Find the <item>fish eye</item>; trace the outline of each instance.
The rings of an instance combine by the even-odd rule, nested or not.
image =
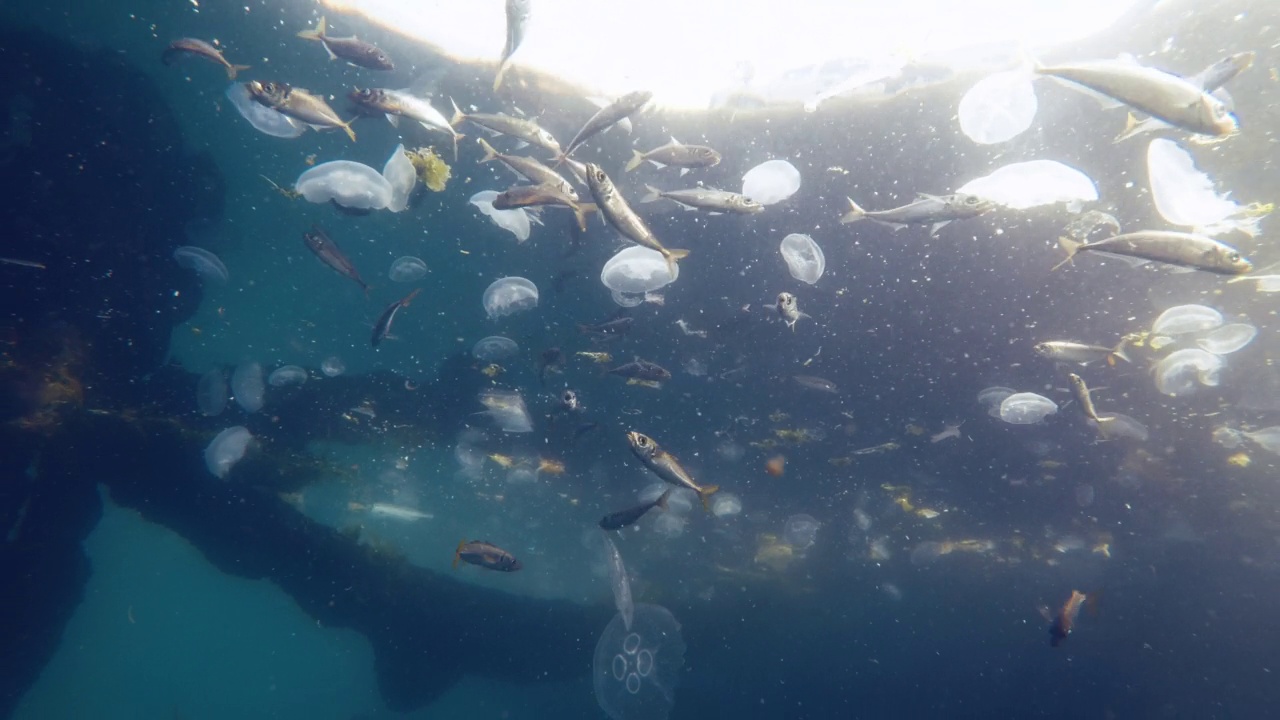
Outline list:
[[[1241,255],[1237,252],[1230,252],[1227,256],[1228,261],[1234,263],[1241,261]]]
[[[979,203],[979,199],[975,196],[970,196],[965,199],[965,203],[969,205],[975,205]]]

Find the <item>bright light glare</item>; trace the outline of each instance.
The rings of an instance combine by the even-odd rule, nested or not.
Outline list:
[[[754,96],[766,102],[819,101],[841,84],[845,89],[897,75],[906,64],[959,71],[1008,65],[1024,51],[1034,54],[1107,28],[1140,0],[970,0],[961,3],[936,0],[561,0],[536,0],[524,41],[514,58],[515,70],[530,69],[555,76],[593,95],[612,97],[637,89],[653,90],[656,102],[667,107],[708,108],[734,93]],[[329,9],[359,14],[393,31],[430,44],[457,61],[496,64],[506,36],[503,0],[324,0]]]

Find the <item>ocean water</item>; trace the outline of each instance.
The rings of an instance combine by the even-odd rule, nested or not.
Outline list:
[[[349,87],[432,89],[434,107],[526,112],[565,143],[595,108],[555,85],[522,89],[518,104],[492,94],[492,65],[458,65],[364,18],[306,4],[148,3],[0,9],[1,51],[15,73],[0,85],[9,120],[0,160],[6,181],[4,257],[44,266],[3,263],[6,480],[0,498],[11,642],[3,657],[4,712],[15,718],[499,718],[660,717],[1269,717],[1275,705],[1277,555],[1280,397],[1274,296],[1263,279],[1280,260],[1274,242],[1280,13],[1268,3],[1239,1],[1206,8],[1189,3],[1142,4],[1115,26],[1050,55],[1053,62],[1135,55],[1142,63],[1188,75],[1234,52],[1255,52],[1251,66],[1227,84],[1241,132],[1223,141],[1200,142],[1178,129],[1113,144],[1126,114],[1053,82],[1037,81],[1038,112],[1026,131],[997,145],[972,142],[956,119],[962,96],[996,67],[949,76],[917,68],[853,97],[827,99],[815,113],[744,97],[700,113],[657,107],[591,141],[574,156],[602,164],[666,247],[690,249],[676,281],[624,315],[635,322],[622,338],[601,341],[579,330],[619,312],[598,273],[626,242],[592,215],[583,233],[564,210],[548,209],[522,244],[467,203],[475,192],[508,188],[512,176],[481,159],[470,124],[455,163],[450,142],[413,126],[362,118],[356,144],[332,130],[284,140],[254,131],[223,95],[230,80],[211,62],[160,63],[161,50],[176,37],[216,38],[247,80],[280,80],[324,94],[344,118]],[[1254,264],[1242,283],[1223,275],[1078,257],[1066,267],[1058,240],[1083,209],[1112,214],[1125,231],[1175,229],[1153,201],[1146,161],[1151,137],[1172,138],[1260,227],[1217,235]],[[625,651],[595,652],[615,613],[615,589],[597,521],[655,497],[663,482],[628,450],[627,431],[650,434],[702,483],[741,500],[741,513],[708,514],[689,490],[614,537],[635,603],[665,608],[680,626],[658,632],[636,617],[656,668],[629,694]],[[838,222],[851,198],[873,211],[944,193],[1008,163],[1042,159],[1061,161],[1090,178],[1098,200],[994,211],[938,229]],[[341,158],[381,168],[397,145],[435,147],[453,168],[443,193],[419,187],[408,211],[355,214],[278,193],[312,165]],[[803,178],[797,194],[754,215],[710,215],[638,202],[646,187],[740,189],[744,172],[769,159],[788,159]],[[1151,326],[1165,309],[1201,303],[1258,334],[1173,394],[1157,385],[1164,357],[1198,348],[1210,329],[1165,340]],[[303,387],[267,387],[262,410],[199,414],[197,378],[248,363],[305,368]],[[397,58],[385,76],[334,61],[294,35],[321,14]],[[672,169],[621,170],[632,149],[649,150],[674,137],[715,147],[722,162],[682,177]],[[1034,425],[1002,422],[977,397],[991,386],[1046,396],[1057,411]],[[480,302],[485,287],[502,276],[528,277],[541,291],[537,309],[491,320]],[[1125,336],[1130,362],[1057,363],[1036,354],[1036,343],[1067,339],[1111,348]],[[778,246],[788,233],[809,233],[825,253],[825,273],[811,286],[790,276]],[[241,424],[256,438],[224,480],[208,472],[202,450],[219,431]],[[492,387],[521,392],[535,430],[504,434],[477,398]],[[1102,437],[1087,420],[1067,374],[1084,377],[1099,412],[1132,416],[1146,436]],[[301,237],[321,225],[360,271],[369,291],[320,264]],[[517,573],[454,564],[459,540],[489,540],[521,560]],[[228,268],[226,283],[201,282],[171,257],[184,244],[212,250]],[[653,389],[603,373],[636,357],[660,363],[673,377]],[[490,334],[515,339],[519,354],[489,364],[468,351]],[[387,271],[400,256],[421,257],[430,272],[413,283],[392,282]],[[417,288],[378,348],[368,342],[380,313]],[[773,308],[779,292],[795,293],[804,316],[790,329]],[[571,387],[585,409],[562,413],[557,396]],[[532,153],[505,138],[489,138],[505,153]],[[321,370],[334,357],[346,368],[335,378]],[[552,347],[564,361],[542,368]]]

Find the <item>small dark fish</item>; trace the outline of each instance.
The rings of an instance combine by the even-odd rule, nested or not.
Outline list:
[[[492,204],[495,209],[504,210],[519,208],[553,206],[564,207],[574,211],[578,226],[582,231],[586,230],[586,213],[594,211],[595,207],[592,203],[580,203],[557,186],[551,185],[520,185],[511,187],[494,198]]]
[[[633,150],[633,158],[626,164],[625,171],[631,172],[647,161],[660,168],[671,166],[681,168],[681,176],[691,169],[711,167],[718,165],[722,158],[721,154],[710,147],[695,145],[685,145],[672,138],[670,143],[646,152]]]
[[[531,13],[532,0],[506,0],[506,38],[492,90],[497,92],[510,65],[511,58],[522,42]]]
[[[602,323],[592,325],[579,323],[577,326],[578,331],[583,334],[609,336],[618,336],[628,333],[631,329],[634,323],[634,318],[624,316],[614,318]]]
[[[285,83],[250,81],[244,85],[253,100],[285,115],[317,128],[342,128],[352,141],[356,141],[356,136],[350,125],[350,121],[343,121],[337,114],[323,99],[300,88],[295,88]]]
[[[792,377],[797,383],[807,388],[823,392],[834,394],[838,394],[839,391],[836,385],[832,382],[823,378],[814,376],[797,375]]]
[[[373,44],[360,40],[354,36],[345,38],[330,37],[326,33],[326,17],[320,16],[316,28],[299,32],[297,36],[303,39],[320,42],[326,50],[331,60],[342,59],[353,65],[373,70],[393,70],[395,65],[387,53]]]
[[[507,572],[513,572],[522,569],[522,564],[510,553],[486,541],[470,541],[462,540],[456,548],[452,565],[456,570],[459,561],[489,569]]]
[[[618,530],[635,523],[652,509],[658,507],[665,511],[668,509],[667,500],[674,488],[669,488],[653,501],[607,515],[599,521],[599,526],[606,530]]]
[[[371,338],[371,345],[376,348],[382,340],[389,335],[394,318],[400,309],[408,306],[415,297],[422,291],[419,287],[400,300],[393,303],[386,308],[375,323]]]
[[[311,231],[303,234],[304,241],[308,249],[332,269],[356,282],[368,294],[369,288],[363,280],[353,264],[324,230],[317,225],[313,225]]]
[[[1208,236],[1184,232],[1148,230],[1122,234],[1094,242],[1084,243],[1064,237],[1059,238],[1059,244],[1067,253],[1067,257],[1053,269],[1072,262],[1077,253],[1087,251],[1097,251],[1121,256],[1191,268],[1223,275],[1244,275],[1253,269],[1252,263],[1233,247]]]
[[[162,53],[162,62],[166,65],[171,65],[183,56],[194,56],[201,57],[220,65],[226,70],[228,78],[232,80],[236,79],[238,71],[250,69],[248,65],[235,65],[226,60],[221,51],[211,44],[203,40],[192,38],[182,38],[172,42]]]
[[[652,99],[652,93],[647,91],[636,91],[619,98],[601,109],[589,119],[565,149],[562,155],[562,159],[569,156],[587,140],[633,114],[639,110]]]
[[[1047,608],[1040,608],[1041,613],[1050,623],[1049,632],[1051,646],[1058,647],[1072,632],[1082,606],[1090,597],[1083,593],[1073,590],[1070,597],[1056,614],[1051,614]]]
[[[654,439],[635,431],[629,431],[626,436],[634,455],[649,469],[667,483],[692,490],[699,496],[705,509],[709,511],[708,498],[718,490],[719,486],[700,486],[682,466],[676,457],[661,449]]]
[[[538,370],[539,378],[541,384],[545,385],[546,375],[550,372],[559,372],[564,360],[564,355],[560,348],[553,347],[543,351],[539,357]]]
[[[561,393],[560,400],[560,406],[563,411],[574,413],[581,411],[583,408],[579,397],[575,391],[571,389],[566,389]]]
[[[917,200],[901,207],[880,211],[866,211],[855,203],[851,198],[847,198],[851,208],[841,219],[842,225],[865,219],[869,219],[896,229],[915,224],[931,225],[930,234],[935,234],[944,226],[955,220],[972,218],[992,210],[996,206],[991,202],[973,195],[961,194],[937,196],[921,193]]]
[[[652,382],[663,382],[671,379],[671,373],[664,368],[654,363],[636,357],[635,360],[607,371],[607,374],[616,375],[626,378]]]

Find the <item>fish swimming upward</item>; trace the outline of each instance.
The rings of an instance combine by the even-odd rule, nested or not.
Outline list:
[[[340,58],[352,65],[368,69],[389,71],[395,68],[394,62],[386,52],[372,44],[361,40],[353,36],[344,38],[333,37],[326,34],[326,17],[320,16],[316,28],[301,31],[296,35],[300,38],[320,42],[327,52],[331,60]]]
[[[183,56],[190,56],[201,57],[220,65],[225,69],[229,79],[235,80],[239,71],[250,69],[248,65],[235,65],[226,60],[221,51],[208,42],[194,38],[182,38],[171,43],[162,54],[162,62],[166,65],[171,65]]]

